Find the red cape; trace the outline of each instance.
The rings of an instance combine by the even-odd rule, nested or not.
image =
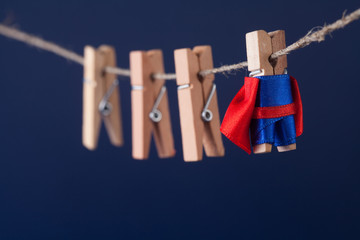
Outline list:
[[[221,132],[230,140],[249,154],[251,154],[251,149],[250,136],[249,132],[251,120],[254,114],[256,98],[259,84],[259,79],[249,77],[245,77],[244,85],[233,99],[227,110],[221,125]],[[298,85],[296,79],[290,76],[293,100],[294,100],[295,114],[294,113],[296,132],[296,136],[300,136],[303,132],[303,116],[302,103]],[[285,113],[282,116],[290,115]]]

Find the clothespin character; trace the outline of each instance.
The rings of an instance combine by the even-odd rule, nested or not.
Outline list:
[[[83,145],[90,150],[96,149],[98,142],[99,134],[102,120],[103,120],[111,143],[115,146],[123,146],[123,134],[118,85],[118,81],[115,75],[105,72],[105,67],[116,67],[116,59],[115,50],[109,46],[103,45],[96,49],[90,46],[86,46],[84,50],[84,72],[83,95],[83,131],[82,133]]]
[[[166,158],[175,156],[174,143],[171,124],[168,102],[167,92],[164,79],[154,79],[152,74],[159,73],[164,73],[163,56],[161,50],[153,50],[149,51],[131,51],[130,56],[131,82],[132,89],[131,93],[132,119],[132,155],[134,159],[147,159],[149,155],[151,136],[153,134],[159,158]]]
[[[287,61],[286,55],[281,56],[273,61],[270,61],[270,56],[274,53],[286,47],[284,31],[280,30],[268,33],[262,30],[251,32],[246,34],[246,41],[248,64],[248,70],[251,72],[249,77],[245,77],[244,85],[234,98],[228,108],[222,123],[221,129],[222,133],[226,136],[234,143],[250,154],[252,144],[254,153],[264,153],[271,152],[272,145],[276,146],[279,152],[287,151],[296,149],[296,137],[300,136],[303,131],[303,123],[302,104],[297,81],[286,73]],[[249,135],[249,128],[250,129],[251,141]]]
[[[192,50],[187,48],[175,50],[175,62],[178,91],[178,97],[182,138],[184,161],[197,161],[202,160],[204,146],[206,155],[211,157],[224,156],[224,147],[219,129],[220,123],[216,90],[216,86],[214,83],[214,74],[207,75],[206,77],[202,77],[198,74],[201,70],[213,69],[212,51],[210,46],[197,46]]]

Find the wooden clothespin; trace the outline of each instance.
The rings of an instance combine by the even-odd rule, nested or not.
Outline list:
[[[285,31],[279,30],[272,32],[268,33],[262,30],[251,32],[246,34],[246,44],[248,64],[248,69],[251,73],[252,77],[260,76],[284,74],[287,67],[287,56],[285,55],[281,56],[275,60],[271,62],[269,60],[271,54],[276,52],[282,49],[286,48],[285,35]],[[264,153],[271,152],[272,144],[265,143],[253,146],[254,153]],[[290,145],[277,147],[279,152],[287,151],[296,149],[296,144],[292,144]]]
[[[218,156],[223,156],[225,152],[220,131],[220,122],[217,99],[216,88],[214,81],[214,74],[207,75],[206,77],[200,77],[199,72],[203,70],[212,69],[213,67],[212,51],[210,46],[197,46],[192,50],[187,48],[175,50],[175,62],[178,90],[178,96],[180,116],[184,161],[198,161],[202,159],[203,151],[203,146],[207,156],[213,157]]]
[[[83,132],[82,136],[83,140],[83,145],[90,150],[96,149],[98,141],[101,123],[103,119],[111,143],[116,146],[123,146],[123,138],[122,123],[119,97],[118,82],[115,75],[105,72],[105,67],[116,67],[116,61],[115,50],[109,46],[103,45],[96,49],[90,46],[86,46],[84,50],[84,72],[83,95]]]
[[[130,56],[131,82],[132,89],[131,93],[132,119],[132,154],[135,159],[148,159],[152,132],[153,134],[159,158],[171,157],[175,155],[174,143],[171,125],[167,93],[164,79],[153,79],[153,74],[158,73],[164,73],[163,56],[161,50],[153,50],[149,51],[131,51]]]

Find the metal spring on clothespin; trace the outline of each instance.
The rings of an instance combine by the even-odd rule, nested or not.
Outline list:
[[[206,122],[210,122],[213,118],[213,114],[208,108],[212,98],[213,98],[213,96],[216,90],[216,86],[217,85],[213,84],[210,94],[208,98],[201,114],[202,119]]]
[[[158,107],[166,91],[166,86],[162,86],[162,87],[158,96],[153,106],[152,110],[149,114],[150,119],[154,122],[160,122],[162,118],[162,114],[159,110]]]
[[[263,72],[262,71],[261,69],[258,70],[256,70],[249,73],[249,77],[253,77],[253,76],[258,74]],[[288,74],[288,72],[286,68],[285,67],[283,75],[284,74]]]
[[[99,110],[102,116],[106,117],[110,115],[112,111],[113,108],[110,102],[109,101],[110,97],[114,90],[118,85],[119,83],[118,79],[115,79],[110,87],[107,91],[102,99],[99,104]]]

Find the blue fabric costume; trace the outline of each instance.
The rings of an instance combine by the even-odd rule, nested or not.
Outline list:
[[[294,116],[292,115],[276,118],[252,119],[250,127],[251,131],[251,139],[252,145],[256,145],[265,143],[269,143],[275,146],[283,146],[296,143],[296,133]],[[289,75],[272,75],[270,76],[263,76],[255,77],[260,80],[256,100],[255,107],[273,107],[285,105],[293,103],[291,84]]]
[[[236,95],[228,107],[221,126],[221,132],[234,143],[250,154],[251,152],[251,145],[256,145],[266,143],[272,144],[276,146],[284,146],[292,144],[296,142],[296,137],[301,135],[303,131],[303,118],[302,103],[298,85],[296,79],[288,75],[270,75],[272,76],[245,77],[244,85]]]

